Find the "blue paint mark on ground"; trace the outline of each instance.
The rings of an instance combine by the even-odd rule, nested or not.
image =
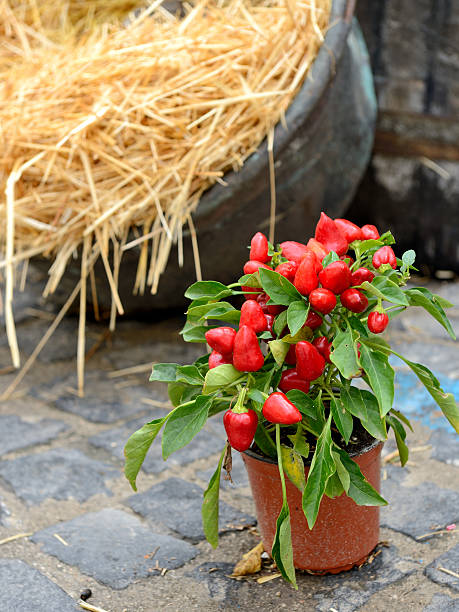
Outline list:
[[[409,370],[401,369],[397,369],[395,379],[395,393],[394,408],[405,414],[410,418],[414,418],[420,421],[424,425],[432,429],[442,429],[454,434],[454,431],[431,396],[416,376]],[[459,380],[435,373],[443,390],[448,393],[452,393],[457,402],[459,397]]]

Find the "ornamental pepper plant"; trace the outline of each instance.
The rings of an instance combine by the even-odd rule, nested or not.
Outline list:
[[[389,357],[394,356],[403,361],[422,382],[455,430],[459,433],[459,411],[453,396],[444,392],[435,376],[423,365],[410,361],[394,350],[381,335],[393,319],[408,307],[421,307],[456,338],[444,310],[453,305],[422,287],[406,287],[416,256],[411,250],[398,257],[392,247],[395,241],[390,231],[381,234],[374,225],[359,227],[345,219],[333,220],[322,212],[314,236],[303,244],[289,240],[273,247],[260,231],[252,237],[248,262],[240,262],[244,275],[229,286],[216,281],[197,281],[184,293],[190,301],[182,334],[185,341],[206,344],[209,351],[192,364],[155,363],[149,380],[166,382],[173,409],[162,418],[149,422],[130,437],[125,448],[125,474],[136,491],[136,478],[148,450],[162,429],[162,453],[164,459],[191,442],[210,417],[221,414],[228,439],[204,496],[202,516],[205,535],[213,547],[218,544],[218,509],[220,473],[232,448],[243,453],[248,449],[278,462],[284,498],[272,551],[273,558],[285,579],[295,584],[292,554],[289,510],[285,490],[286,477],[302,491],[302,506],[309,528],[313,529],[323,496],[335,497],[346,493],[359,505],[383,505],[387,503],[367,481],[352,457],[352,441],[360,436],[385,441],[391,428],[394,432],[402,465],[407,462],[406,427],[411,427],[407,418],[394,408],[394,372]],[[304,472],[304,464],[310,466],[307,479]]]

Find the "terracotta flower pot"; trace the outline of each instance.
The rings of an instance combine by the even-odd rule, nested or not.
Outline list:
[[[379,507],[359,506],[345,494],[333,499],[324,496],[314,528],[309,530],[302,508],[301,492],[286,478],[287,496],[290,509],[294,564],[297,569],[304,569],[320,573],[337,573],[361,564],[375,547],[379,540]],[[247,470],[254,500],[260,533],[266,550],[271,551],[276,528],[276,520],[282,505],[282,496],[281,485],[277,463],[248,450],[242,454]],[[380,491],[380,458],[382,443],[374,440],[361,454],[353,457],[364,475],[376,490]],[[305,474],[307,478],[309,468],[305,465]]]

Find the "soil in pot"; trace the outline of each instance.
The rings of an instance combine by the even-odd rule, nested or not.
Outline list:
[[[324,495],[314,529],[310,530],[302,510],[302,493],[286,478],[288,504],[290,508],[294,564],[296,568],[319,573],[336,573],[347,570],[364,562],[379,541],[379,508],[372,506],[359,506],[349,497],[344,494],[332,500]],[[265,456],[255,447],[242,454],[248,473],[256,509],[258,524],[266,551],[271,551],[276,529],[276,521],[282,505],[282,492],[277,462]],[[365,477],[376,490],[380,491],[380,456],[383,445],[356,423],[353,437],[346,449],[359,466]],[[310,467],[305,464],[306,479]]]

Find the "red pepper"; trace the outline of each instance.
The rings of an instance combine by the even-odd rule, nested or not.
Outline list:
[[[253,440],[258,424],[258,417],[255,411],[250,409],[246,412],[238,413],[239,412],[234,412],[230,409],[224,414],[223,421],[228,440],[232,448],[241,452],[247,450],[250,446]]]
[[[297,369],[290,369],[283,372],[278,386],[280,390],[286,393],[290,390],[295,389],[308,393],[310,388],[310,383],[301,378],[296,370]]]
[[[227,364],[232,364],[232,354],[222,354],[215,350],[213,350],[209,356],[208,363],[210,370],[220,365]]]
[[[289,260],[300,264],[304,256],[308,250],[306,245],[304,244],[293,241],[285,241],[280,244],[281,248],[281,252],[282,256]]]
[[[248,300],[241,306],[241,315],[239,325],[240,327],[247,326],[253,329],[257,333],[267,330],[267,320],[260,304],[254,300]]]
[[[364,311],[368,306],[368,300],[366,296],[357,289],[351,288],[344,291],[341,295],[341,302],[343,306],[352,312],[356,313],[360,313]]]
[[[296,345],[292,344],[289,349],[286,355],[284,362],[289,365],[296,365],[296,357],[295,346]]]
[[[336,298],[333,292],[328,289],[322,288],[317,288],[312,291],[309,295],[309,300],[312,307],[319,312],[323,314],[327,314],[331,312],[335,307],[337,302]]]
[[[252,274],[258,271],[259,268],[272,269],[271,267],[259,261],[250,260],[245,263],[243,268],[244,274]]]
[[[294,284],[298,291],[303,295],[308,295],[314,289],[318,287],[319,282],[316,269],[317,259],[313,252],[307,251],[296,272],[294,280]]]
[[[315,239],[322,243],[327,249],[332,250],[337,253],[338,256],[346,253],[348,249],[348,243],[338,227],[332,219],[322,212],[318,223],[316,227],[315,235]]]
[[[326,255],[328,254],[329,250],[320,242],[314,238],[311,238],[306,245],[308,249],[314,252],[318,260],[321,262]]]
[[[273,339],[274,337],[273,326],[275,317],[273,315],[265,313],[264,315],[266,319],[267,323],[267,329],[271,334]]]
[[[375,225],[368,224],[363,226],[362,226],[361,230],[362,234],[362,239],[364,240],[377,239],[381,238],[378,230]]]
[[[231,354],[233,350],[234,342],[237,331],[230,327],[219,327],[208,330],[205,334],[206,341],[209,346],[216,351],[222,354]]]
[[[390,246],[383,246],[374,253],[372,261],[374,267],[378,269],[381,265],[386,264],[390,264],[393,269],[395,269],[397,265],[396,258],[395,254],[393,250]]]
[[[242,372],[257,371],[264,365],[264,357],[261,351],[255,331],[251,327],[244,325],[237,332],[234,343],[233,356],[233,364],[236,369]]]
[[[323,318],[319,315],[313,311],[310,310],[307,317],[304,327],[308,327],[312,330],[316,329],[321,326],[323,322]]]
[[[293,261],[289,261],[279,264],[275,269],[276,273],[277,272],[286,278],[293,284],[295,276],[299,264]]]
[[[368,328],[371,332],[376,334],[381,333],[385,330],[389,322],[389,318],[386,313],[382,313],[375,311],[373,311],[369,314],[367,324],[368,324]]]
[[[331,344],[325,336],[321,336],[314,339],[312,343],[319,352],[324,358],[327,363],[331,363],[330,356],[331,348]]]
[[[371,283],[374,278],[374,273],[365,267],[361,267],[351,274],[351,286],[361,285],[364,281]]]
[[[322,286],[336,294],[340,294],[350,286],[351,280],[351,271],[344,261],[335,261],[326,266],[319,274],[319,279]]]
[[[262,411],[264,417],[270,422],[279,424],[290,425],[298,422],[302,420],[302,415],[293,403],[288,399],[284,393],[280,392],[273,392],[264,403]]]
[[[264,263],[270,260],[268,253],[269,246],[268,245],[268,241],[266,237],[263,233],[258,232],[251,238],[250,259]]]
[[[273,305],[267,304],[270,298],[264,291],[257,296],[257,301],[261,306],[264,313],[268,313],[274,315],[274,316],[279,314],[287,308],[281,305]]]
[[[348,220],[339,218],[334,220],[335,223],[341,232],[344,236],[348,243],[350,243],[356,240],[362,240],[362,232],[360,227]]]
[[[304,341],[300,341],[295,346],[296,357],[297,361],[296,368],[299,376],[308,381],[313,381],[322,375],[325,367],[325,360],[318,350],[310,342]]]

